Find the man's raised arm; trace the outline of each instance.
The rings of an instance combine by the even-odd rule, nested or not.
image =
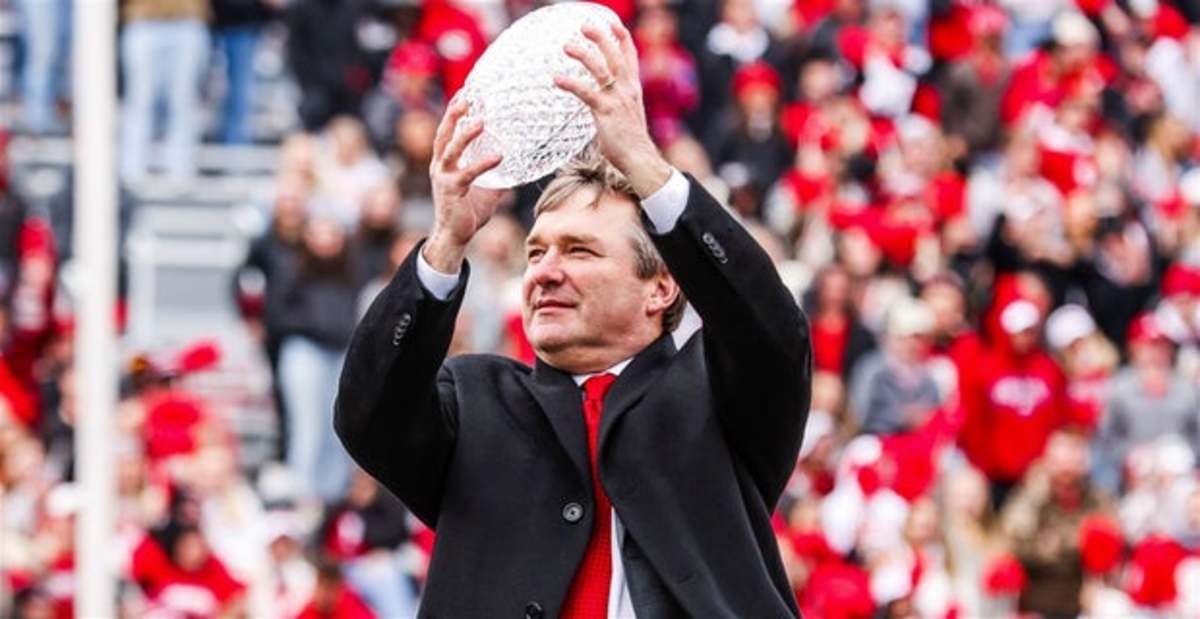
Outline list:
[[[483,131],[479,123],[454,136],[454,127],[467,110],[461,102],[451,105],[436,134],[430,174],[437,220],[430,237],[409,255],[389,284],[381,291],[354,332],[343,369],[335,408],[334,429],[353,458],[405,503],[411,511],[432,527],[437,521],[445,474],[457,435],[457,408],[451,376],[442,368],[469,273],[464,257],[469,241],[493,214],[504,193],[471,187],[472,180],[500,163],[498,155],[460,169],[457,161],[468,144]]]
[[[636,51],[628,31],[616,24],[611,29],[616,42],[594,27],[584,26],[583,33],[598,49],[568,44],[565,53],[583,63],[600,88],[561,76],[555,84],[579,97],[591,109],[597,126],[597,142],[603,155],[629,179],[652,226],[651,235],[675,279],[704,321],[703,344],[709,375],[726,439],[753,475],[765,500],[773,506],[789,478],[800,446],[810,400],[811,350],[807,321],[767,255],[733,217],[693,179],[676,171],[664,160],[651,140],[646,126]]]

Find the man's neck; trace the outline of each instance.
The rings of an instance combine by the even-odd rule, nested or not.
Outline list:
[[[583,373],[573,374],[572,377],[576,384],[581,386],[589,378],[598,374],[608,373],[618,377],[624,369],[632,362],[633,357],[629,357],[606,369],[598,372]]]
[[[535,350],[538,359],[543,363],[570,375],[589,375],[603,372],[623,362],[631,360],[655,344],[661,338],[662,332],[637,344],[627,345],[610,345],[604,348],[591,348],[577,347],[573,349],[565,349],[549,353]]]

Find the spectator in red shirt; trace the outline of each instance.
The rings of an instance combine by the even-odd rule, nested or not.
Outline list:
[[[1099,35],[1094,25],[1080,13],[1068,11],[1055,18],[1053,26],[1053,42],[1047,51],[1037,51],[1026,58],[1015,70],[1001,108],[1001,119],[1010,127],[1027,122],[1044,122],[1046,111],[1054,108],[1082,84],[1103,85],[1108,83],[1116,74],[1114,65],[1098,53]],[[1036,117],[1026,118],[1029,113],[1036,113]]]
[[[138,582],[149,599],[151,608],[188,618],[237,616],[243,602],[244,585],[234,580],[221,562],[213,556],[198,526],[171,521],[167,526],[144,539],[134,552],[131,575]]]
[[[1059,366],[1040,346],[1042,315],[1035,303],[1019,298],[1006,304],[998,315],[1002,336],[990,348],[980,361],[971,386],[964,395],[965,420],[960,441],[970,460],[988,476],[992,483],[993,503],[1000,504],[1015,484],[1019,482],[1032,462],[1039,457],[1051,433],[1061,426],[1064,412],[1065,380]]]
[[[325,561],[318,565],[316,589],[311,600],[294,619],[374,619],[376,615],[344,581],[340,568],[337,564]]]
[[[841,265],[834,263],[825,268],[817,274],[804,300],[804,304],[811,317],[811,332],[814,344],[814,366],[816,370],[830,373],[847,380],[860,358],[875,348],[875,338],[866,328],[858,317],[853,298],[853,283],[849,275]]]
[[[644,103],[651,135],[658,144],[668,145],[687,131],[684,121],[696,108],[699,102],[699,80],[694,59],[678,40],[678,24],[674,12],[664,7],[648,7],[640,12],[633,35],[638,51]]]

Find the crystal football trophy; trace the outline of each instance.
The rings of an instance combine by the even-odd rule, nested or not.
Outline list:
[[[569,161],[591,142],[596,132],[592,115],[585,104],[574,95],[557,87],[552,79],[559,75],[570,77],[597,88],[595,81],[582,63],[566,55],[562,48],[568,43],[596,47],[579,32],[583,25],[590,24],[598,28],[615,42],[609,26],[620,23],[615,13],[601,5],[585,2],[572,2],[548,6],[531,12],[515,22],[499,35],[476,63],[455,99],[465,98],[470,109],[458,125],[459,131],[478,119],[483,119],[484,132],[469,145],[462,156],[462,168],[497,152],[503,155],[502,164],[475,179],[474,184],[486,188],[507,188],[534,181],[555,171]]]

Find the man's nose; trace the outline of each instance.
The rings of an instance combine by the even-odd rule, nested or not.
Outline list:
[[[554,250],[548,251],[534,264],[529,265],[530,276],[534,284],[545,287],[556,285],[562,282],[564,275],[561,266],[561,261],[558,253]]]

